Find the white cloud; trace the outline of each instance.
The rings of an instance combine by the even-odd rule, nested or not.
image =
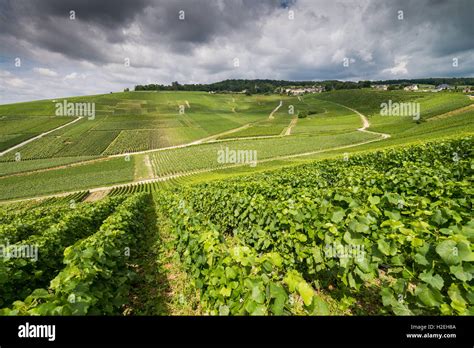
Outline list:
[[[77,73],[75,72],[72,73],[67,75],[66,75],[64,79],[66,80],[69,79],[75,79],[77,77]]]
[[[397,57],[395,60],[395,66],[383,70],[382,73],[389,73],[392,75],[404,75],[408,74],[408,68],[407,70],[408,61],[408,57],[404,56],[402,57]]]
[[[37,73],[41,75],[50,77],[54,77],[58,76],[58,73],[50,69],[46,68],[34,68],[33,70]]]
[[[9,71],[3,70],[0,69],[0,77],[5,78],[3,77],[8,77],[12,75]]]
[[[72,72],[64,77],[64,80],[84,79],[87,78],[87,74],[83,73]]]
[[[8,86],[14,88],[19,88],[26,87],[27,85],[22,79],[14,77],[15,78],[8,78],[4,79],[4,83]]]

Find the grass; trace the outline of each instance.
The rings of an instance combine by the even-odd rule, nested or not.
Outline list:
[[[147,278],[147,294],[142,297],[142,307],[146,308],[143,314],[156,315],[202,315],[199,300],[199,292],[192,284],[191,278],[184,270],[178,255],[174,250],[173,246],[174,238],[170,230],[171,227],[166,223],[166,217],[157,215],[157,233],[155,236],[155,243],[152,248],[154,252],[148,260],[148,270],[147,274],[155,275]]]
[[[361,127],[362,124],[359,116],[346,108],[333,103],[320,100],[311,95],[302,97],[300,101],[296,105],[299,110],[316,111],[316,113],[312,114],[305,118],[300,118],[292,131],[292,134],[337,134],[349,132]]]
[[[0,178],[0,199],[4,200],[45,195],[54,193],[71,191],[103,186],[115,183],[126,182],[132,181],[134,177],[134,159],[132,158],[127,162],[123,157],[110,160],[60,169],[28,174],[19,176],[12,176]]]

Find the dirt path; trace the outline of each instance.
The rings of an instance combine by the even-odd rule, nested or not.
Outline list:
[[[154,174],[153,167],[150,158],[148,154],[141,157],[139,156],[136,158],[134,172],[134,180],[141,180],[153,178],[155,177]]]
[[[99,158],[88,160],[62,165],[39,169],[0,176],[0,178],[4,178],[16,176],[23,176],[31,174],[66,168],[89,164],[96,162],[105,161],[114,158],[119,158],[132,155],[146,154],[155,152],[181,148],[198,145],[208,142],[223,141],[227,141],[235,139],[246,139],[244,138],[237,138],[217,140],[216,139],[221,136],[234,133],[250,127],[250,124],[246,124],[242,126],[228,131],[227,131],[204,138],[189,143],[156,149],[147,150],[134,152],[111,155],[106,156]]]
[[[40,134],[34,137],[24,141],[9,148],[0,153],[0,157],[7,153],[24,146],[25,145],[38,139],[57,130],[61,129],[70,125],[82,119],[82,117],[78,117],[72,121],[43,133]]]
[[[429,118],[426,120],[427,122],[435,120],[447,118],[472,110],[474,110],[474,104],[472,104],[461,108],[450,111],[446,113],[442,114]]]
[[[92,194],[98,192],[103,192],[100,194],[104,195],[113,189],[131,185],[143,184],[157,182],[165,181],[187,176],[215,171],[224,169],[228,169],[236,167],[249,166],[245,163],[239,163],[230,165],[212,168],[207,168],[178,173],[155,178],[129,182],[120,184],[94,188],[89,189],[90,196],[95,197]],[[373,139],[347,145],[296,154],[279,156],[269,158],[257,161],[259,163],[264,163],[278,160],[296,158],[327,152],[350,148],[359,146],[382,140],[386,138],[381,137],[379,138]],[[31,198],[0,202],[0,204],[20,202],[22,201],[37,200],[55,197],[61,197],[78,192],[80,191],[73,191],[69,192],[66,192],[44,196],[40,196]],[[368,132],[372,134],[376,132]],[[100,195],[97,193],[97,197]]]
[[[147,169],[147,177],[149,178],[153,178],[154,176],[153,168],[148,154],[144,158],[144,162]]]
[[[96,159],[91,160],[81,161],[74,163],[35,170],[1,176],[0,178],[3,178],[15,176],[19,176],[65,168],[107,160],[111,158],[124,157],[128,155],[146,154],[154,152],[187,147],[202,144],[206,142],[218,141],[216,139],[222,136],[238,132],[247,128],[252,124],[250,123],[237,128],[226,131],[200,139],[194,141],[189,143],[161,148],[120,154],[110,155]],[[25,144],[54,131],[60,129],[80,120],[82,116],[69,123],[64,125],[63,125],[24,142],[16,145],[0,153],[0,156],[16,148],[23,146]],[[281,100],[280,103],[270,114],[269,118],[273,118],[273,114],[282,106],[283,102]],[[242,139],[240,138],[232,138],[232,140],[237,139]],[[230,140],[229,138],[222,141]]]
[[[20,176],[26,176],[26,175],[56,170],[85,165],[97,162],[105,161],[109,159],[108,157],[100,157],[102,158],[97,158],[89,160],[81,161],[76,162],[62,165],[45,168],[37,169],[28,171],[9,174],[1,176],[0,175],[0,179],[11,177]]]
[[[371,126],[366,116],[356,110],[337,103],[331,102],[348,109],[359,115],[364,125],[356,130],[381,136],[378,138],[352,144],[314,151],[290,155],[277,156],[270,158],[258,161],[259,163],[263,163],[276,160],[295,158],[326,152],[334,151],[363,145],[389,138],[389,134],[370,131],[366,130]],[[129,182],[120,184],[89,189],[90,193],[105,191],[109,191],[115,188],[131,185],[141,184],[154,182],[165,181],[185,176],[225,169],[229,168],[245,166],[249,164],[234,164],[226,166],[213,168],[208,168],[173,174],[171,175]],[[35,200],[47,198],[65,196],[79,191],[72,191],[47,196],[43,196],[25,199],[21,199],[14,201],[8,201],[9,203],[28,200]],[[173,148],[183,147],[191,145],[187,144],[174,147]],[[160,150],[164,150],[162,149],[144,151],[145,153]],[[126,154],[110,156],[111,157],[125,156]],[[282,104],[281,101],[280,104],[272,113],[276,111]],[[194,142],[195,146],[200,143]],[[249,125],[246,125],[239,128],[242,128]],[[281,138],[281,135],[276,136]],[[235,128],[233,131],[237,131]],[[227,134],[232,131],[228,131]]]
[[[338,103],[330,101],[327,102],[329,102],[340,106],[352,111],[353,112],[357,114],[361,118],[363,125],[362,127],[357,129],[359,131],[372,134],[380,135],[382,139],[386,139],[391,137],[391,135],[389,134],[371,131],[367,130],[370,126],[370,123],[366,116],[354,109]]]
[[[101,199],[105,197],[111,191],[109,190],[100,190],[102,191],[98,191],[90,192],[89,195],[82,201],[87,202],[93,202]]]
[[[298,120],[298,118],[296,117],[292,119],[288,127],[282,133],[283,136],[287,136],[291,135],[292,128],[295,126]]]
[[[278,106],[270,113],[269,118],[270,119],[274,119],[274,113],[278,111],[279,108],[283,105],[283,101],[281,99],[280,102]]]

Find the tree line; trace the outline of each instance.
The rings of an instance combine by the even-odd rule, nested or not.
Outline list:
[[[181,84],[176,80],[169,85],[159,84],[135,85],[135,91],[199,91],[223,93],[224,92],[245,92],[248,94],[261,94],[278,93],[287,88],[300,88],[316,86],[324,86],[326,91],[345,89],[354,89],[367,88],[374,84],[402,85],[417,84],[429,84],[438,85],[444,83],[454,85],[474,85],[474,78],[424,78],[426,79],[371,81],[360,81],[356,82],[350,81],[329,80],[321,81],[295,81],[279,80],[257,79],[252,80],[240,79],[230,79],[218,82],[207,84]]]

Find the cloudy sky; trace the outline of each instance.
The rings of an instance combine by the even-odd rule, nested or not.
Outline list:
[[[0,103],[118,91],[137,84],[158,83],[168,84],[176,80],[182,83],[208,83],[230,78],[257,78],[303,80],[339,79],[344,80],[389,79],[428,77],[474,77],[474,0],[197,0],[0,0]]]

